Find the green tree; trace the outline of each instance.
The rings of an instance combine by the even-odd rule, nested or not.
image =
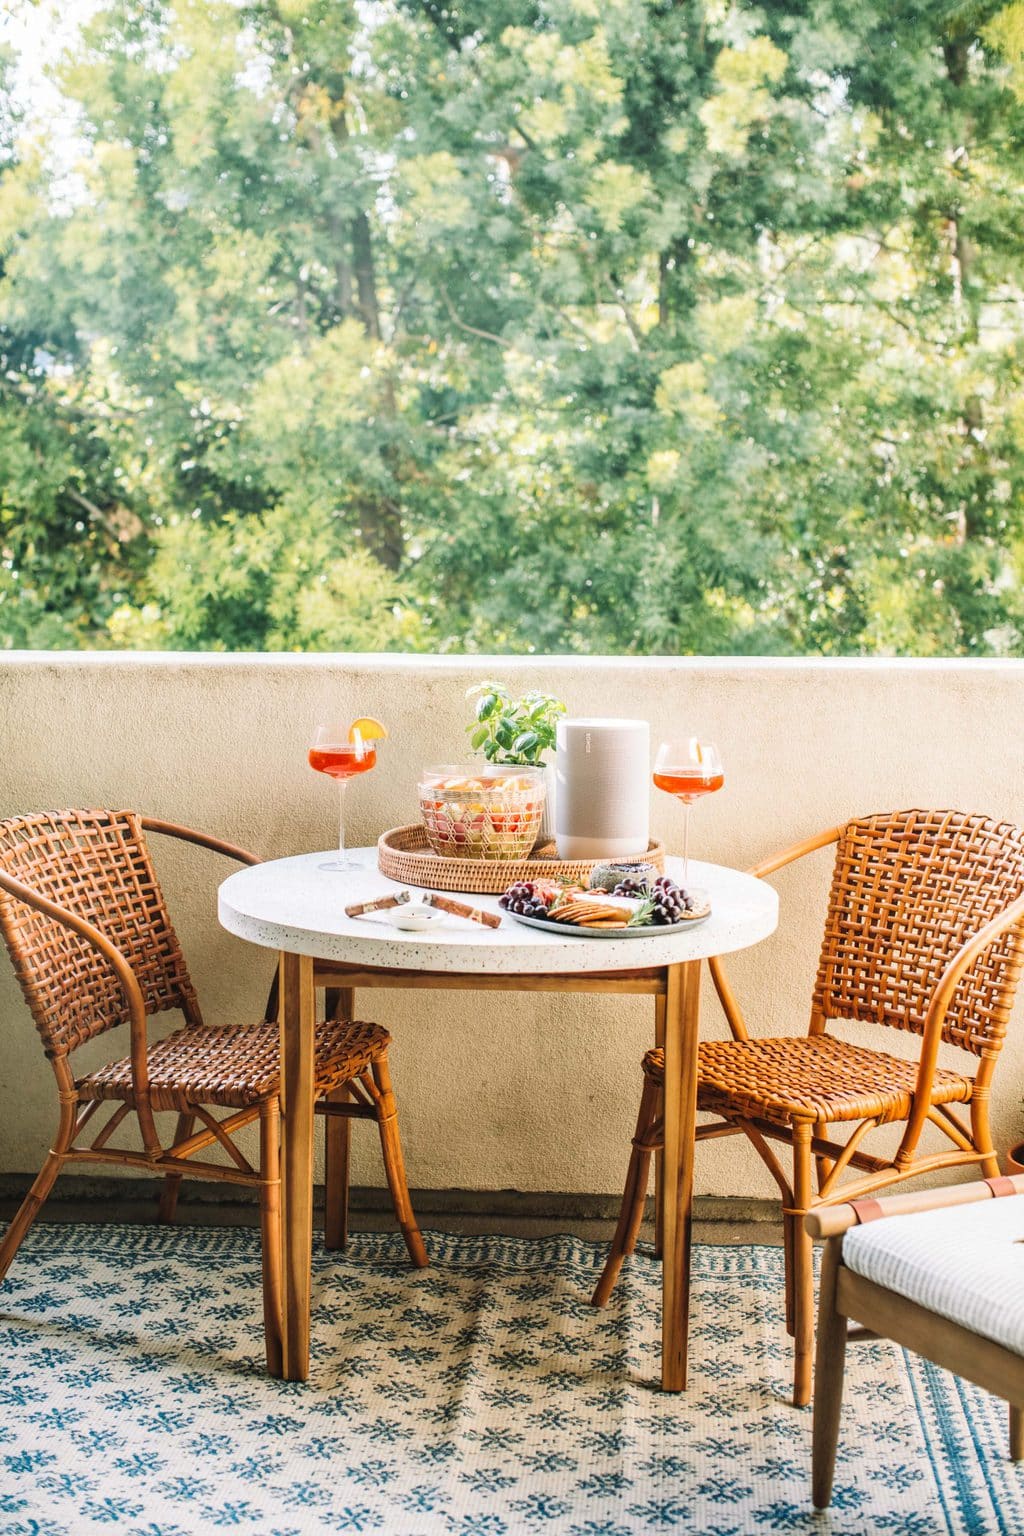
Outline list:
[[[56,71],[82,143],[71,176],[54,137],[8,120],[0,192],[0,337],[8,338],[0,404],[4,537],[0,630],[7,644],[106,643],[217,647],[976,654],[1024,652],[1021,181],[1024,170],[1024,4],[815,1],[767,7],[695,0],[386,1],[367,9],[325,0],[124,0],[97,13]]]
[[[7,646],[47,648],[93,644],[111,611],[139,583],[145,566],[141,520],[125,487],[120,463],[131,459],[134,443],[116,403],[83,365],[82,342],[59,305],[22,304],[21,234],[48,226],[48,213],[37,192],[46,171],[36,152],[18,141],[21,122],[10,106],[11,58],[0,54],[0,98],[10,109],[0,117],[0,288],[6,297],[0,317],[0,637]]]

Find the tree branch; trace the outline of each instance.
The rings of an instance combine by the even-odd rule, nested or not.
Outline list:
[[[120,526],[96,504],[66,481],[62,488],[63,492],[77,505],[94,519],[107,542],[108,551],[111,557],[118,556],[124,544],[144,532],[144,525],[136,513],[126,512],[135,527]]]
[[[643,334],[640,330],[612,273],[599,268],[584,244],[579,248],[583,259],[590,267],[595,304],[599,305],[604,302],[600,287],[601,281],[611,290],[614,305],[619,309],[623,316],[635,351],[641,352],[643,343]]]
[[[62,490],[81,508],[100,523],[105,529],[108,525],[106,516],[98,506],[69,483],[65,482]]]
[[[552,306],[554,313],[572,329],[586,340],[589,346],[596,346],[596,341],[581,323],[577,320],[566,310],[558,306]]]
[[[643,343],[643,334],[640,330],[622,292],[617,287],[611,274],[605,275],[614,296],[615,303],[623,315],[635,351],[641,351]]]
[[[415,273],[405,285],[397,297],[393,306],[390,318],[390,341],[393,345],[399,333],[400,322],[409,299],[415,288],[417,277]]]
[[[512,349],[513,344],[503,337],[465,322],[457,313],[446,289],[441,286],[440,291],[444,303],[453,322],[461,329],[480,338],[491,342],[507,350]]]

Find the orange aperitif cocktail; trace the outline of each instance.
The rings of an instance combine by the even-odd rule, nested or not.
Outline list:
[[[308,753],[308,760],[311,768],[335,780],[339,790],[339,828],[337,857],[322,864],[321,868],[336,871],[351,871],[363,867],[346,852],[344,819],[345,793],[349,779],[374,769],[377,759],[377,743],[387,736],[386,727],[371,717],[360,717],[346,728],[334,722],[317,725]]]
[[[689,805],[702,795],[713,792],[721,788],[725,782],[723,772],[706,776],[690,769],[680,768],[654,772],[653,780],[656,787],[675,796]]]
[[[308,758],[310,766],[317,771],[339,780],[345,780],[372,769],[376,763],[376,749],[361,742],[359,747],[348,743],[327,743],[309,748]]]
[[[685,738],[661,743],[657,754],[653,776],[654,786],[678,798],[684,807],[683,846],[683,872],[682,883],[685,889],[688,881],[689,808],[692,803],[703,796],[721,789],[724,783],[724,774],[720,757],[714,744],[694,738]]]

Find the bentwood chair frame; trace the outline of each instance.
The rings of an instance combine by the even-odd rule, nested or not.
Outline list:
[[[263,1296],[268,1370],[281,1375],[282,1241],[279,1163],[280,1101],[276,1088],[218,1121],[184,1083],[152,1089],[148,1016],[170,1009],[180,1009],[200,1057],[205,1028],[195,992],[151,862],[144,833],[155,833],[189,843],[250,866],[262,861],[242,848],[184,826],[126,811],[40,813],[0,823],[0,927],[57,1081],[60,1108],[57,1135],[42,1168],[0,1243],[0,1282],[64,1165],[88,1162],[140,1169],[164,1177],[157,1218],[172,1221],[183,1176],[230,1183],[258,1189],[263,1253]],[[348,1130],[352,1118],[373,1118],[378,1126],[390,1192],[412,1262],[422,1268],[428,1260],[408,1194],[386,1051],[388,1035],[376,1025],[338,1019],[324,1024],[331,1049],[317,1065],[317,1112],[328,1116],[325,1246],[339,1249],[347,1242]],[[81,1044],[125,1022],[130,1027],[128,1060],[76,1079],[69,1057]],[[255,1168],[234,1141],[236,1133],[259,1120],[259,1168]],[[133,1112],[140,1132],[141,1149],[109,1146],[112,1135]],[[154,1115],[168,1110],[178,1113],[173,1141],[163,1146]],[[114,1100],[112,1113],[89,1143],[79,1139],[105,1103]],[[240,1060],[231,1062],[232,1078],[245,1079],[245,1029],[236,1029]],[[218,1146],[231,1161],[227,1164],[197,1161],[194,1154]],[[266,1009],[266,1023],[277,1018],[277,977]],[[7,871],[11,864],[39,878],[31,885]],[[49,881],[40,854],[52,852]],[[82,909],[51,898],[58,892]],[[267,1074],[266,1050],[258,1067]],[[56,872],[62,855],[70,866]]]
[[[815,1094],[787,1105],[785,1047],[806,1037],[775,1040],[779,1055],[774,1084],[722,1080],[745,1056],[731,1044],[751,1041],[744,1018],[721,959],[710,959],[709,967],[733,1040],[700,1044],[697,1106],[721,1117],[696,1129],[697,1140],[744,1134],[767,1166],[781,1193],[784,1225],[787,1331],[794,1337],[794,1404],[810,1400],[813,1339],[813,1254],[803,1217],[814,1207],[849,1200],[926,1172],[975,1163],[988,1178],[1000,1172],[988,1120],[990,1088],[1024,957],[1024,835],[1016,827],[956,812],[912,810],[857,819],[800,841],[750,870],[762,879],[829,845],[838,846],[806,1039],[821,1039],[832,1022],[863,1020],[921,1036],[918,1059],[897,1076],[900,1064],[879,1050],[875,1096],[867,1095],[856,1113],[829,1114],[829,1097],[837,1082],[821,1081]],[[619,1221],[606,1265],[592,1299],[600,1307],[611,1295],[625,1255],[633,1251],[642,1221],[651,1159],[661,1149],[663,1055],[655,1049],[644,1059],[644,1087]],[[939,1051],[944,1042],[978,1058],[976,1071],[953,1084],[956,1100],[969,1108],[970,1124],[955,1113],[943,1090],[953,1075],[938,1068]],[[871,1133],[902,1121],[906,1125],[894,1156],[874,1156],[861,1145]],[[953,1148],[924,1154],[918,1146],[928,1126],[942,1133]],[[780,1140],[792,1148],[793,1170],[789,1176],[768,1143]],[[828,1125],[853,1122],[845,1143],[830,1138]],[[971,868],[958,889],[954,860]],[[708,1082],[717,1049],[724,1065]],[[775,1110],[766,1116],[765,1101],[775,1090]],[[840,1183],[854,1169],[861,1177]]]
[[[1024,1357],[1001,1345],[847,1268],[843,1261],[843,1235],[860,1222],[961,1206],[1000,1197],[1024,1195],[1024,1176],[992,1178],[955,1187],[934,1188],[881,1200],[845,1203],[811,1212],[805,1222],[810,1237],[826,1240],[820,1279],[812,1447],[812,1496],[815,1507],[824,1510],[830,1503],[838,1444],[847,1344],[886,1337],[1007,1401],[1009,1408],[1008,1452],[1012,1461],[1024,1460]]]

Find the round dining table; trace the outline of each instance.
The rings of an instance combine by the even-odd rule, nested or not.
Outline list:
[[[279,1329],[283,1377],[306,1380],[309,1370],[314,1099],[313,1060],[316,988],[337,988],[336,1016],[353,1018],[355,989],[387,988],[573,992],[653,996],[655,1042],[665,1051],[664,1144],[657,1170],[658,1237],[663,1260],[662,1387],[672,1392],[686,1385],[693,1157],[697,1106],[697,1061],[701,960],[748,948],[769,936],[778,925],[777,893],[762,880],[732,868],[690,860],[689,885],[705,892],[712,908],[707,918],[670,933],[653,929],[642,937],[581,936],[527,926],[499,908],[497,895],[444,893],[502,918],[495,929],[456,916],[424,933],[393,929],[379,912],[350,918],[344,908],[397,892],[401,887],[378,871],[375,849],[356,849],[353,856],[364,866],[350,873],[323,869],[326,853],[305,854],[245,867],[225,880],[219,890],[219,920],[226,930],[248,942],[279,952],[281,1060],[282,1302]],[[682,861],[669,856],[665,873],[681,881]]]

